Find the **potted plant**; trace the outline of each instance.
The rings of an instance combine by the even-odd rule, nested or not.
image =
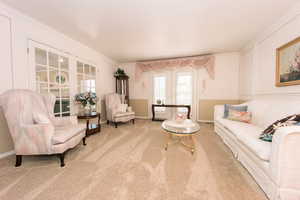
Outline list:
[[[116,72],[114,73],[114,77],[127,77],[127,75],[123,69],[119,68],[118,68]]]

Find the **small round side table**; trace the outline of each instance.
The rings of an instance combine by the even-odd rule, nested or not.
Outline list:
[[[101,131],[101,123],[100,125],[101,114],[97,112],[92,112],[88,113],[78,113],[76,118],[86,120],[86,136],[89,136],[93,134],[97,133]],[[97,124],[90,123],[89,119],[93,119],[94,118],[98,118],[98,120]]]

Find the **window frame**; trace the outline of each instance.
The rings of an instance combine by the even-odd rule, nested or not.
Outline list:
[[[33,73],[32,74],[33,85],[32,89],[42,94],[40,86],[44,84],[45,89],[45,93],[51,93],[56,96],[56,100],[54,109],[54,115],[57,117],[67,116],[71,115],[71,62],[71,57],[68,55],[62,52],[50,47],[36,43],[31,45],[29,50],[30,54],[29,56],[31,60]],[[63,79],[59,79],[59,81],[57,84],[56,80],[52,81],[50,75],[53,71],[57,71],[54,78],[61,77],[61,73],[67,73],[67,84],[64,84],[60,81]],[[40,81],[36,79],[38,79],[37,72],[37,66],[42,67],[46,71],[47,75],[46,81]],[[36,50],[39,49],[46,52],[46,63],[37,63],[37,57]],[[50,65],[50,54],[58,56],[57,59],[58,66]],[[67,60],[68,69],[65,69],[62,67],[63,59]],[[62,96],[62,90],[68,89],[68,94],[66,98]],[[67,104],[68,111],[63,111],[64,107],[63,104],[65,100]],[[57,105],[57,101],[59,101],[59,105],[58,112],[55,111]],[[58,90],[58,93],[53,93],[54,90]]]
[[[97,77],[97,67],[94,65],[88,63],[78,59],[76,61],[76,91],[77,93],[92,92],[96,93]],[[93,90],[91,86],[89,89],[85,90],[85,85],[84,81],[83,84],[78,81],[81,81],[77,78],[80,76],[82,76],[82,78],[81,80],[85,81],[89,81],[94,80],[94,84]],[[83,70],[82,72],[78,72],[79,63],[82,64]],[[89,69],[89,73],[86,73],[86,68],[88,67]],[[92,74],[90,73],[93,68],[94,68],[94,74]]]

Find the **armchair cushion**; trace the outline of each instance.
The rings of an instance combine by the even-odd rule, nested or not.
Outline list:
[[[44,113],[34,112],[33,115],[33,120],[35,124],[50,124],[51,122],[47,115],[43,114]]]
[[[52,144],[54,145],[61,144],[66,142],[77,135],[82,133],[85,129],[85,124],[79,124],[75,126],[73,125],[71,125],[63,127],[56,127],[55,130],[54,134],[52,138]]]
[[[128,105],[126,104],[119,104],[117,108],[117,112],[126,112],[127,110]]]
[[[135,114],[134,112],[118,112],[113,116],[116,118],[128,116],[132,115],[136,115]]]
[[[53,117],[52,116],[51,121],[54,125],[54,126],[58,127],[62,127],[72,125],[76,125],[78,124],[78,120],[76,116],[66,116],[64,117]]]

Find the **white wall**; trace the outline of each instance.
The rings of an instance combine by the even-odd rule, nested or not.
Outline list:
[[[273,96],[286,98],[287,94],[300,94],[300,85],[283,87],[276,87],[275,84],[276,62],[276,48],[277,48],[300,36],[300,4],[296,4],[292,10],[287,11],[286,15],[284,16],[258,36],[256,40],[250,43],[243,51],[241,58],[240,83],[242,86],[240,92],[242,100],[243,99],[255,98],[263,96]]]
[[[239,99],[239,61],[240,55],[237,51],[232,53],[225,53],[215,54],[215,80],[206,80],[206,90],[199,95],[200,99],[212,99],[216,100],[221,99]]]
[[[239,58],[240,56],[238,52],[231,53],[227,53],[215,54],[215,80],[206,80],[206,90],[202,91],[202,86],[200,86],[200,99],[239,99]],[[120,65],[130,77],[130,98],[135,99],[148,99],[151,95],[151,72],[142,73],[144,74],[140,81],[135,81],[135,63],[122,63]]]
[[[254,62],[253,58],[254,54],[254,50],[252,46],[251,47],[245,48],[241,53],[240,62],[239,81],[239,89],[240,99],[245,100],[251,99],[253,94],[253,76],[254,70],[253,66]]]
[[[15,88],[29,88],[31,80],[30,78],[27,53],[28,41],[31,40],[37,41],[48,45],[54,47],[67,53],[74,57],[79,57],[97,66],[98,70],[97,69],[98,75],[97,92],[101,95],[114,90],[114,82],[112,78],[114,69],[112,66],[116,64],[114,61],[104,56],[82,44],[47,26],[19,12],[0,3],[0,15],[3,15],[11,19],[11,23],[12,29],[11,33],[12,41],[12,55],[14,78],[13,82]]]

